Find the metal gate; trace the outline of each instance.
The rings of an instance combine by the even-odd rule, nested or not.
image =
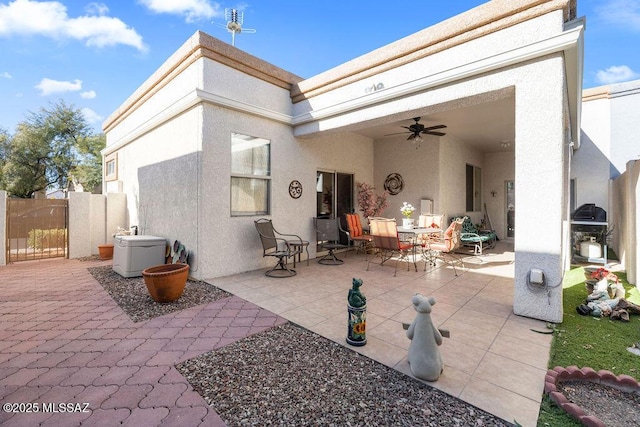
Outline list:
[[[59,257],[66,257],[68,249],[68,204],[66,199],[11,199],[7,200],[7,261],[11,262]]]

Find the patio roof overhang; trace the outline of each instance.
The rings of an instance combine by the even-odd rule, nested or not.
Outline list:
[[[296,84],[292,92],[292,99],[299,104],[305,101],[305,108],[298,108],[292,119],[294,134],[299,137],[307,137],[323,131],[336,130],[326,122],[330,119],[434,89],[557,53],[561,53],[564,57],[571,136],[576,148],[580,142],[580,115],[582,92],[583,37],[585,22],[583,18],[575,19],[575,1],[524,1],[515,2],[493,1],[384,47],[319,75]],[[337,98],[335,103],[323,105],[317,108],[312,108],[314,98],[354,83],[370,84],[377,75],[462,44],[561,9],[565,20],[563,31],[543,39],[473,61],[421,76],[420,78],[391,85],[385,84],[383,90],[371,90],[349,99]],[[502,139],[496,136],[494,142]]]

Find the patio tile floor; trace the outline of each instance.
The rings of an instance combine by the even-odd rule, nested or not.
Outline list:
[[[392,264],[383,266],[372,263],[368,271],[364,256],[348,253],[342,266],[329,266],[303,262],[297,266],[298,276],[286,279],[265,278],[262,270],[207,281],[230,292],[235,296],[134,324],[86,270],[90,266],[109,264],[71,260],[49,260],[17,263],[0,268],[0,400],[5,403],[89,402],[89,412],[69,414],[47,413],[15,414],[0,412],[0,423],[4,426],[54,425],[69,424],[99,425],[121,421],[125,424],[222,426],[226,425],[175,369],[174,364],[280,324],[291,321],[403,373],[411,376],[406,356],[409,342],[401,325],[416,317],[410,301],[416,291],[437,299],[432,316],[437,325],[452,332],[440,347],[446,367],[438,381],[428,384],[513,423],[514,419],[522,425],[535,427],[552,336],[539,334],[530,329],[544,330],[546,323],[513,315],[513,252],[509,245],[502,243],[481,258],[465,257],[465,267],[456,278],[452,270],[439,264],[437,269],[408,270],[401,264],[394,278]],[[367,344],[362,347],[348,346],[345,341],[347,330],[346,298],[353,276],[363,280],[362,292],[367,296]]]
[[[531,331],[546,331],[546,322],[513,315],[513,250],[510,244],[499,241],[495,249],[486,252],[482,257],[464,256],[465,268],[459,268],[457,278],[451,268],[439,262],[435,268],[419,263],[417,273],[412,267],[408,272],[404,263],[398,265],[397,277],[393,276],[393,259],[382,266],[371,262],[368,272],[365,257],[352,252],[339,255],[346,263],[336,266],[319,265],[312,260],[308,268],[304,262],[298,266],[296,276],[285,279],[264,280],[263,271],[207,280],[212,284],[256,304],[308,329],[401,372],[411,375],[407,357],[409,343],[401,324],[410,322],[416,317],[410,299],[416,292],[437,298],[432,314],[435,323],[451,333],[440,348],[445,364],[444,371],[438,381],[427,383],[510,422],[516,421],[524,426],[536,426],[552,336]],[[367,345],[360,347],[349,346],[345,341],[347,330],[346,298],[353,277],[363,279],[362,291],[367,298]]]

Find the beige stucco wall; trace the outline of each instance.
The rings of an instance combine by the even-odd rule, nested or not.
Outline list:
[[[580,148],[574,152],[571,164],[571,178],[575,179],[576,191],[576,208],[586,203],[593,203],[609,212],[609,205],[608,194],[610,171],[610,139],[611,131],[610,100],[606,97],[603,97],[584,101],[582,105],[582,116],[581,127],[582,135]]]
[[[281,232],[298,234],[305,240],[316,242],[312,219],[316,214],[316,171],[321,170],[353,173],[355,181],[372,181],[373,146],[370,140],[359,135],[347,134],[328,135],[307,139],[295,139],[288,126],[258,117],[207,105],[204,117],[205,122],[202,158],[201,203],[197,209],[200,213],[196,245],[200,261],[196,268],[196,274],[201,277],[217,277],[272,266],[273,259],[264,259],[254,222],[259,217],[230,217],[230,176],[231,136],[232,132],[265,138],[271,140],[271,215],[264,217],[273,218],[274,226]],[[303,189],[302,196],[298,199],[291,198],[288,193],[289,183],[294,179],[301,182]],[[315,248],[313,244],[309,247],[311,257],[315,257]]]
[[[403,202],[410,203],[419,211],[421,199],[425,198],[434,200],[434,212],[440,212],[442,204],[439,192],[440,180],[439,172],[440,168],[440,150],[441,144],[434,135],[426,138],[419,148],[408,142],[398,144],[399,139],[405,141],[406,137],[377,140],[374,145],[374,180],[370,184],[374,185],[377,194],[384,190],[384,183],[387,176],[392,173],[400,174],[404,183],[404,188],[402,192],[388,197],[389,205],[387,209],[379,215],[389,218],[396,218],[399,224],[403,218],[400,211]],[[417,210],[412,218],[417,219],[419,214]]]
[[[612,182],[611,193],[612,206],[609,221],[616,226],[613,231],[613,245],[614,249],[624,265],[629,283],[640,287],[637,279],[640,256],[639,246],[640,238],[640,217],[638,213],[640,209],[640,160],[628,161],[625,171]]]
[[[69,225],[68,229],[69,239],[68,245],[69,251],[69,258],[77,258],[91,255],[94,252],[91,247],[92,239],[86,237],[91,236],[91,221],[87,220],[91,217],[91,194],[86,192],[69,192],[69,205],[68,209],[69,215]]]
[[[106,219],[106,205],[107,201],[105,196],[101,194],[91,194],[89,200],[89,221],[87,221],[90,225],[89,231],[90,240],[91,254],[98,254],[98,245],[109,243],[113,243],[111,236],[107,234]],[[82,198],[84,204],[86,198]]]
[[[305,139],[294,139],[289,126],[270,119],[224,108],[206,100],[214,96],[228,96],[224,88],[220,94],[212,76],[219,76],[225,87],[231,84],[247,87],[246,76],[223,66],[207,66],[211,89],[197,105],[165,122],[156,117],[160,125],[121,146],[118,152],[118,176],[127,195],[128,225],[138,225],[141,233],[166,237],[170,242],[178,238],[193,254],[191,275],[202,278],[220,276],[267,267],[274,259],[263,259],[257,234],[253,222],[258,217],[230,217],[230,176],[231,133],[235,132],[268,139],[272,142],[271,216],[280,231],[300,234],[306,240],[315,241],[311,218],[315,215],[315,182],[317,169],[353,173],[356,181],[372,181],[373,148],[370,139],[354,134],[337,134]],[[290,106],[286,91],[261,81],[252,83],[250,91],[241,91],[237,101],[250,102],[251,93],[267,94],[258,97],[259,107],[273,112]],[[303,184],[303,196],[293,200],[288,194],[289,183],[295,179]],[[312,244],[309,248],[312,258],[316,251]],[[131,115],[124,122],[135,119]]]

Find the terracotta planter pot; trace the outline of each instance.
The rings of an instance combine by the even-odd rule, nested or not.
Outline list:
[[[112,244],[105,244],[103,245],[98,245],[99,255],[100,259],[103,260],[108,260],[113,258],[114,245]]]
[[[165,303],[175,301],[182,295],[189,273],[189,264],[164,264],[146,268],[142,273],[147,288],[151,296],[156,302]]]

